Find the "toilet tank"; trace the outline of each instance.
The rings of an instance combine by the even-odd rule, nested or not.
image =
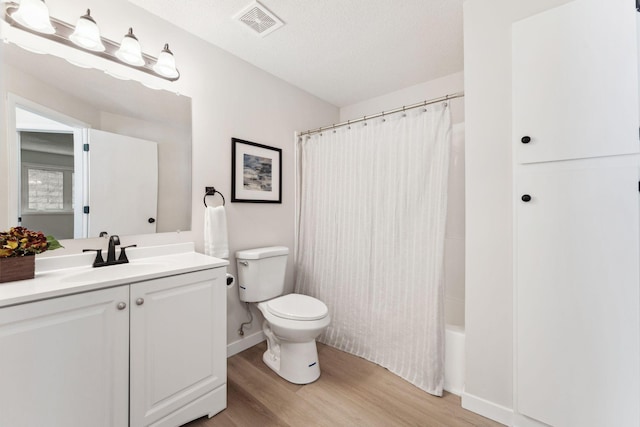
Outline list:
[[[284,294],[284,284],[288,251],[288,247],[274,246],[240,251],[236,252],[236,258],[238,277],[239,296],[241,301],[248,302],[258,302],[268,300]]]

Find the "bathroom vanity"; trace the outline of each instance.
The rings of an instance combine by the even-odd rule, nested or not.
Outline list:
[[[31,426],[162,426],[178,426],[204,415],[212,416],[226,407],[226,261],[196,253],[191,243],[126,250],[131,263],[100,268],[91,268],[92,254],[77,255],[37,259],[35,279],[0,285],[0,425],[16,427]]]

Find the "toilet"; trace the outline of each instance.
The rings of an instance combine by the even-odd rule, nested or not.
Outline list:
[[[263,362],[284,379],[294,384],[307,384],[319,379],[320,371],[315,338],[331,323],[327,307],[322,301],[309,296],[298,294],[283,295],[286,266],[289,251],[287,247],[278,246],[245,250],[236,252],[238,275],[239,296],[241,301],[256,303],[264,318],[263,327],[268,347],[263,356]]]

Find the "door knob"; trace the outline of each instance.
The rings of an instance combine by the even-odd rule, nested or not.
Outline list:
[[[124,310],[126,307],[126,303],[124,302],[119,302],[117,305],[117,309],[120,310]]]
[[[521,199],[523,202],[527,202],[531,201],[532,197],[530,195],[526,194],[524,194],[521,198]]]
[[[529,144],[527,143],[531,142],[531,137],[527,136],[523,136],[521,139],[521,142],[524,144]]]

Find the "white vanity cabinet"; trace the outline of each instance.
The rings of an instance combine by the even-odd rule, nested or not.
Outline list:
[[[131,426],[177,426],[204,415],[213,415],[226,407],[226,390],[223,386],[226,382],[226,300],[225,269],[219,268],[138,283],[130,287],[131,310],[130,339],[130,405]]]
[[[107,426],[111,427],[168,426],[176,427],[198,417],[215,414],[226,407],[226,303],[225,268],[210,268],[102,289],[0,308],[0,426],[23,427],[43,426],[60,427]]]
[[[129,322],[128,306],[118,310],[118,304],[128,302],[129,296],[128,286],[107,289],[14,306],[0,309],[0,426],[15,427],[51,426],[79,427],[94,426],[99,427],[126,426],[128,422]]]

